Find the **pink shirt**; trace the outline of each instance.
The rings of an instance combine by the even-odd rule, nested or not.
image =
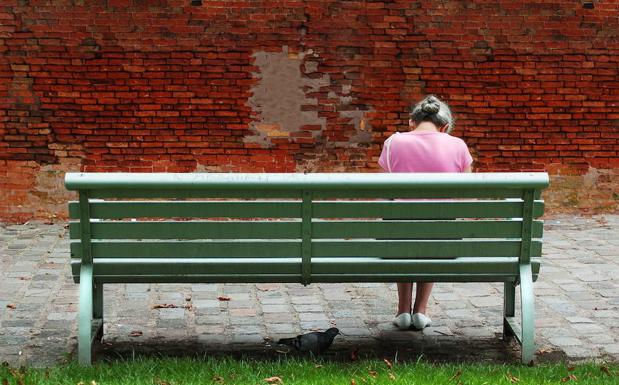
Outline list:
[[[462,172],[471,165],[473,160],[466,145],[463,140],[445,133],[424,131],[420,132],[411,131],[404,133],[397,133],[389,137],[385,142],[379,160],[379,164],[385,171],[392,172]]]

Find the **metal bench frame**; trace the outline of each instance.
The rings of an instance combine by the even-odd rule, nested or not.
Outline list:
[[[534,360],[534,306],[533,283],[537,278],[541,260],[542,221],[533,220],[544,214],[540,191],[548,186],[548,175],[544,173],[410,174],[273,174],[67,173],[65,181],[66,189],[78,191],[79,201],[69,203],[73,279],[80,284],[78,354],[81,365],[91,365],[92,341],[101,334],[103,322],[103,285],[108,283],[263,282],[421,282],[504,282],[504,338],[515,337],[522,347],[522,363]],[[519,284],[521,301],[520,323],[516,322],[516,288]]]

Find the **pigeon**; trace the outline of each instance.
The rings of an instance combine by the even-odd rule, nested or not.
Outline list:
[[[279,340],[277,344],[287,345],[292,347],[301,352],[310,352],[314,354],[320,354],[326,351],[331,345],[336,335],[341,334],[337,328],[330,328],[323,332],[312,332],[291,338],[284,338]]]

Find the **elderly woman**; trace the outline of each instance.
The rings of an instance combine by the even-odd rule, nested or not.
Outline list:
[[[414,106],[410,115],[409,125],[412,131],[404,133],[397,133],[389,137],[385,142],[378,164],[387,172],[471,172],[472,158],[464,141],[449,134],[454,128],[454,121],[449,105],[432,95],[425,98]],[[408,330],[411,325],[416,329],[423,329],[431,324],[431,320],[427,315],[427,305],[434,283],[417,283],[414,306],[412,302],[412,295],[413,283],[398,283],[398,307],[397,314],[393,322],[400,330]]]

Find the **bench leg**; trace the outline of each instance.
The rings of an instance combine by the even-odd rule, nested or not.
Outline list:
[[[534,338],[534,318],[534,298],[531,264],[520,264],[520,283],[521,305],[521,334],[522,356],[522,363],[528,364],[534,360],[535,349]]]
[[[515,316],[515,282],[504,282],[504,297],[503,330],[503,339],[507,341],[516,335],[509,324],[508,318],[511,318]]]
[[[88,265],[82,264],[80,274],[79,301],[78,345],[78,356],[79,364],[83,366],[91,366],[92,340],[93,303],[93,290],[92,265]]]
[[[102,337],[103,315],[103,304],[104,306],[103,297],[103,284],[99,283],[94,285],[93,290],[94,294],[93,299],[93,337],[96,339],[100,339]]]

